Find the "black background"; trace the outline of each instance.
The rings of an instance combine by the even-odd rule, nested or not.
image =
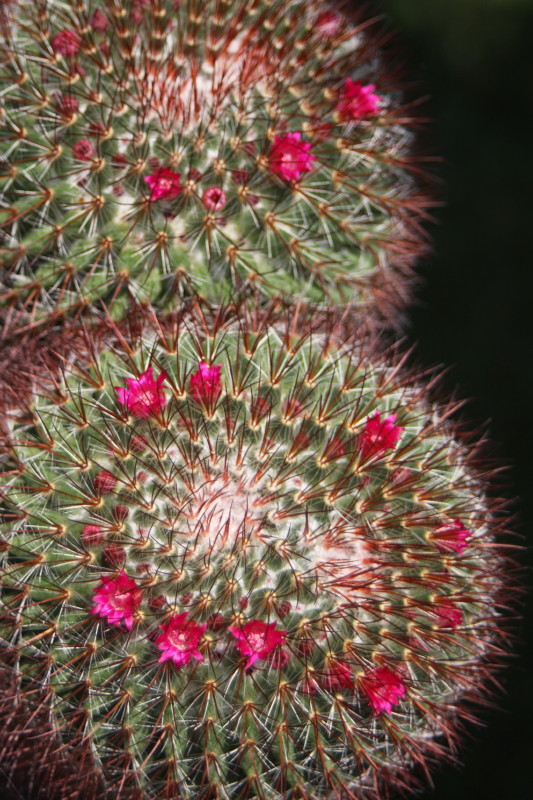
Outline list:
[[[436,210],[437,224],[432,227],[433,251],[421,266],[426,284],[418,291],[419,305],[410,312],[409,340],[418,343],[416,360],[423,365],[442,364],[452,366],[443,383],[451,393],[458,385],[460,396],[471,399],[463,412],[475,426],[489,419],[494,454],[508,466],[506,495],[518,498],[514,507],[519,519],[513,528],[523,537],[520,543],[531,546],[533,527],[533,383],[532,379],[533,307],[533,0],[380,0],[378,8],[399,32],[398,39],[411,76],[420,79],[431,98],[424,109],[431,116],[430,139],[433,149],[445,159],[436,170],[444,183],[439,192],[446,205]],[[445,767],[434,775],[435,788],[424,791],[425,800],[533,800],[533,605],[530,592],[522,621],[517,627],[519,640],[511,667],[501,674],[504,691],[498,696],[499,711],[483,713],[484,728],[471,729],[473,736],[460,753],[464,767]],[[526,569],[522,581],[531,586],[532,550],[519,556]]]

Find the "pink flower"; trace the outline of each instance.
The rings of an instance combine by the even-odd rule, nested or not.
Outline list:
[[[466,528],[460,519],[456,519],[449,523],[445,523],[435,528],[430,535],[431,540],[435,542],[437,548],[443,552],[452,551],[460,554],[467,548],[467,540],[471,535],[470,531]]]
[[[366,696],[375,713],[378,714],[384,712],[389,714],[393,707],[406,695],[406,686],[398,675],[387,667],[378,667],[365,675],[360,681],[361,689]]]
[[[109,22],[107,18],[100,9],[96,9],[90,20],[90,24],[93,31],[98,32],[105,32],[109,26]]]
[[[221,210],[226,205],[227,199],[225,192],[221,189],[217,187],[209,187],[204,192],[202,198],[204,205],[211,210]]]
[[[204,661],[203,654],[196,648],[208,624],[198,624],[188,618],[187,612],[173,615],[167,624],[160,626],[163,632],[155,639],[155,643],[162,652],[159,659],[160,663],[170,660],[178,667],[187,665],[193,657],[196,661]]]
[[[344,661],[331,661],[324,674],[324,687],[330,691],[336,691],[344,688],[353,690],[354,684],[352,671],[349,665]]]
[[[301,142],[301,132],[291,132],[275,138],[274,142],[270,150],[269,159],[270,168],[276,175],[288,181],[298,180],[303,173],[308,172],[312,170],[312,163],[317,158],[310,152],[312,145],[306,142]]]
[[[127,388],[115,387],[118,402],[125,406],[135,417],[144,418],[159,414],[166,405],[166,397],[161,385],[168,375],[163,371],[155,381],[152,367],[148,367],[138,378],[126,378]]]
[[[93,524],[87,524],[83,527],[81,535],[83,543],[87,546],[93,546],[99,544],[106,539],[104,531],[100,527]]]
[[[158,168],[149,176],[143,178],[145,182],[151,190],[150,200],[155,201],[161,199],[172,199],[178,196],[182,190],[180,183],[180,173],[176,173],[168,168]]]
[[[247,656],[246,669],[250,668],[259,659],[264,659],[280,645],[285,643],[286,631],[282,630],[276,630],[277,623],[268,624],[260,620],[251,620],[240,627],[229,627],[228,630],[236,640],[236,645],[242,655]]]
[[[364,86],[360,80],[355,82],[347,77],[342,96],[337,105],[336,110],[344,120],[356,120],[367,119],[377,115],[380,109],[381,99],[376,93],[374,95],[375,85],[371,84]]]
[[[373,416],[368,417],[363,431],[360,436],[359,442],[363,456],[382,454],[395,448],[402,435],[404,428],[400,427],[395,424],[396,414],[389,415],[381,422],[381,415],[380,411],[376,411]]]
[[[93,144],[89,140],[85,139],[80,139],[72,146],[73,154],[75,158],[81,161],[88,161],[92,160],[95,154],[95,150]]]
[[[55,52],[66,57],[74,57],[78,52],[81,45],[81,38],[77,32],[69,30],[62,30],[55,35],[52,39],[52,46]]]
[[[129,631],[133,626],[135,613],[142,601],[142,592],[133,579],[129,578],[123,570],[116,578],[103,578],[93,596],[94,605],[90,612],[103,618],[107,617],[108,622],[113,625],[124,623]]]
[[[94,489],[100,494],[107,494],[113,491],[118,481],[115,475],[107,470],[100,470],[96,475],[94,479]]]
[[[208,366],[204,361],[200,362],[198,371],[190,376],[189,391],[191,398],[200,404],[211,405],[216,401],[222,392],[221,379],[221,365],[216,365]]]
[[[442,628],[451,628],[455,630],[457,628],[461,625],[463,618],[461,610],[448,598],[436,598],[437,603],[435,610],[438,620],[438,626]]]

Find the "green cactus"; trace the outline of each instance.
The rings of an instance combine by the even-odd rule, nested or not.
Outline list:
[[[1,272],[0,301],[27,326],[106,303],[116,318],[126,312],[130,300],[149,301],[160,308],[174,308],[180,297],[198,294],[215,303],[252,295],[258,302],[280,295],[314,303],[352,304],[389,317],[407,301],[411,262],[423,248],[419,223],[429,202],[417,185],[420,175],[412,150],[411,110],[403,104],[394,72],[383,68],[380,33],[368,31],[368,21],[351,23],[312,0],[189,3],[79,0],[71,3],[22,0],[4,41],[1,61],[0,180]]]
[[[89,362],[68,362],[54,390],[36,392],[32,406],[10,416],[3,444],[1,586],[3,659],[15,664],[22,698],[45,692],[64,753],[81,748],[104,784],[98,797],[189,798],[371,798],[387,784],[405,785],[414,766],[445,751],[444,737],[452,742],[468,701],[480,695],[485,671],[498,654],[502,554],[493,539],[500,523],[471,459],[448,420],[450,409],[430,403],[427,389],[382,358],[370,358],[364,343],[344,346],[326,333],[294,334],[286,327],[244,314],[236,321],[209,320],[197,313],[184,313],[172,323],[143,324],[135,337],[116,332]]]

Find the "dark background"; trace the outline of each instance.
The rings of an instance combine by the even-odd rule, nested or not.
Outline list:
[[[463,412],[475,426],[489,419],[493,451],[502,463],[511,465],[507,479],[506,495],[519,498],[515,506],[519,519],[514,525],[526,544],[533,545],[533,383],[532,378],[533,308],[533,0],[380,0],[376,5],[399,32],[398,39],[411,76],[419,79],[431,98],[424,108],[433,119],[428,140],[445,161],[435,169],[444,183],[438,190],[446,205],[436,210],[437,224],[432,226],[433,252],[421,265],[425,283],[418,293],[420,306],[411,311],[410,340],[417,343],[417,363],[451,365],[443,383],[450,392],[458,386],[461,397],[472,398]],[[434,775],[435,789],[424,792],[423,800],[533,800],[533,602],[529,593],[523,621],[517,627],[519,641],[511,667],[501,674],[504,691],[498,697],[499,711],[483,713],[484,727],[477,729],[460,754],[464,767],[445,767]],[[527,569],[522,582],[532,585],[532,550],[519,557]]]

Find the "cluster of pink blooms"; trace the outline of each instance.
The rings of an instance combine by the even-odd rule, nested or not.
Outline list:
[[[316,156],[311,152],[312,144],[303,140],[301,131],[293,131],[275,137],[268,155],[268,164],[272,173],[288,182],[298,181],[303,174],[312,171]],[[347,78],[342,94],[336,107],[337,114],[345,121],[363,120],[376,116],[380,111],[381,98],[374,92],[375,88],[374,84],[363,85],[361,81],[357,81]],[[180,182],[180,174],[167,167],[159,167],[150,175],[143,178],[151,191],[150,198],[153,201],[176,198],[183,189]],[[213,186],[207,188],[202,195],[202,201],[206,208],[213,210],[220,210],[225,207],[227,200],[226,194],[221,188]],[[330,17],[335,22],[338,18],[334,15],[327,15],[328,22]]]
[[[127,388],[121,387],[115,387],[118,402],[125,406],[135,417],[144,418],[160,414],[166,404],[166,395],[162,385],[168,376],[164,371],[155,379],[152,367],[148,367],[138,378],[126,378]],[[192,399],[202,405],[210,406],[216,402],[222,391],[221,372],[222,367],[218,365],[209,365],[202,360],[197,371],[191,375],[189,383],[189,393]]]
[[[159,167],[150,175],[143,178],[150,190],[150,201],[167,200],[171,200],[175,198],[182,192],[183,188],[181,184],[181,174],[175,172],[167,167]],[[204,191],[202,197],[202,201],[205,207],[211,210],[221,211],[227,203],[227,197],[224,191],[220,187],[211,186]]]
[[[105,619],[112,625],[124,624],[129,631],[133,628],[134,616],[142,601],[142,589],[121,570],[117,577],[103,578],[93,596],[94,605],[89,613]],[[168,622],[160,626],[162,633],[154,640],[161,653],[159,662],[170,660],[178,667],[186,666],[191,660],[204,661],[203,656],[197,647],[207,627],[207,623],[199,624],[189,618],[185,611],[172,616]],[[228,629],[240,654],[247,657],[245,668],[250,669],[259,659],[265,659],[281,645],[285,643],[286,631],[277,629],[277,623],[266,623],[260,620],[251,620],[240,626],[233,626]]]
[[[136,613],[142,601],[142,589],[121,570],[117,577],[103,578],[93,596],[94,605],[89,613],[105,619],[112,625],[124,624],[128,631],[132,629]],[[161,653],[159,663],[170,661],[178,668],[188,665],[192,659],[200,662],[205,659],[199,648],[200,641],[207,627],[207,623],[200,624],[189,618],[185,611],[173,615],[166,623],[160,626],[161,633],[153,640]],[[277,630],[277,623],[266,623],[261,620],[250,620],[242,625],[227,628],[240,654],[246,658],[245,669],[251,669],[258,660],[264,660],[271,656],[286,643],[287,630]],[[406,695],[406,687],[400,676],[387,667],[380,667],[366,673],[360,680],[360,686],[375,713],[389,713],[395,704]],[[354,690],[354,680],[350,666],[345,661],[335,661],[328,667],[324,682],[325,688],[333,692],[344,688]],[[278,666],[286,664],[290,655],[285,652],[285,657],[279,660]]]
[[[397,416],[396,414],[389,415],[385,419],[381,420],[381,412],[378,410],[371,416],[367,418],[364,430],[360,433],[359,442],[363,457],[382,455],[388,451],[395,449],[402,435],[404,428],[395,424]]]
[[[375,116],[379,113],[381,101],[380,96],[374,93],[375,85],[371,84],[367,85],[363,85],[361,81],[354,81],[347,77],[342,95],[336,107],[336,111],[343,120],[348,121],[364,120]]]

